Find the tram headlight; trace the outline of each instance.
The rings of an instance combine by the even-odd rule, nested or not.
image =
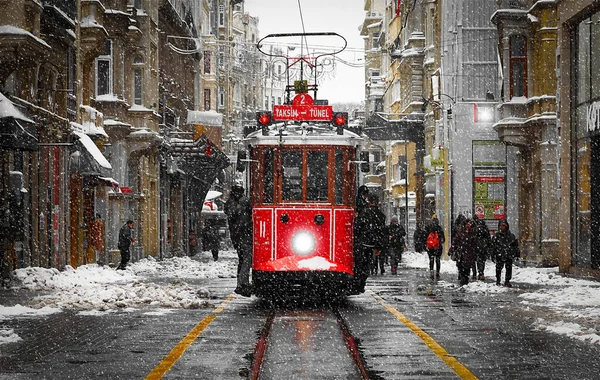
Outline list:
[[[293,250],[299,255],[305,256],[310,254],[314,251],[316,244],[315,239],[313,235],[305,231],[302,231],[295,234],[292,238],[292,242],[291,242]]]

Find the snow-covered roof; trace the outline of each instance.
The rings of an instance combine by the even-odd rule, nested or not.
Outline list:
[[[300,123],[279,123],[270,127],[265,136],[260,128],[255,132],[250,133],[244,140],[248,143],[254,144],[273,145],[334,145],[357,146],[363,144],[363,138],[355,133],[346,129],[343,130],[343,134],[337,134],[336,130],[326,123],[315,123],[304,122]]]
[[[209,126],[221,127],[223,124],[223,114],[219,113],[215,111],[200,111],[188,110],[187,119],[187,124],[199,124]]]
[[[10,100],[4,95],[0,92],[0,118],[12,117],[16,119],[34,123],[34,121],[26,117],[22,112],[18,110]]]
[[[37,37],[30,32],[12,25],[4,25],[0,26],[0,34],[17,35],[28,36],[34,39],[41,44],[49,48],[50,48],[50,44],[49,46],[45,41],[40,38]]]
[[[89,136],[82,132],[73,129],[72,133],[79,137],[79,140],[85,148],[92,156],[99,165],[107,169],[112,169],[111,165],[106,158],[91,139]]]

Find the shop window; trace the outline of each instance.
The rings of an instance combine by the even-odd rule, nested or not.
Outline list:
[[[527,46],[526,37],[519,35],[510,37],[510,92],[511,98],[516,97],[527,97]]]

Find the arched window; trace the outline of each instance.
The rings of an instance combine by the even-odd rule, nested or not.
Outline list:
[[[133,62],[133,83],[134,105],[143,105],[142,93],[143,95],[143,70],[144,62],[142,56],[135,56]]]
[[[519,35],[515,35],[510,38],[510,54],[509,58],[510,70],[510,98],[527,96],[527,42],[525,36]]]

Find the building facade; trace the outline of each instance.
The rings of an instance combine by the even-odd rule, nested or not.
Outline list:
[[[518,222],[518,228],[524,260],[546,265],[556,265],[558,261],[558,247],[559,183],[558,158],[559,146],[556,102],[557,86],[556,60],[558,43],[556,2],[526,1],[501,1],[491,20],[498,26],[499,54],[503,74],[501,100],[498,107],[499,119],[494,127],[501,141],[516,150],[514,186],[508,188],[509,193],[515,193],[520,207],[511,219]]]

